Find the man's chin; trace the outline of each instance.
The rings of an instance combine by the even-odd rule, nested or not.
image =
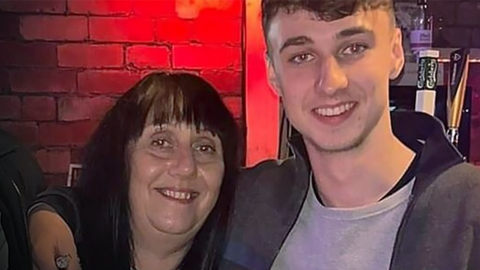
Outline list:
[[[339,140],[339,138],[332,139],[331,143],[326,141],[327,140],[318,140],[312,143],[316,151],[327,154],[335,154],[346,153],[350,151],[352,151],[358,148],[362,145],[364,141],[363,137],[358,137],[358,138],[347,140],[348,139],[343,140]]]

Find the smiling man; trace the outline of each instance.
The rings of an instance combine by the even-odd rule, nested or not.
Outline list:
[[[264,34],[267,46],[267,65],[270,82],[280,96],[289,120],[299,133],[290,140],[296,156],[281,163],[265,162],[244,173],[240,182],[246,185],[239,187],[235,219],[223,269],[271,269],[275,270],[308,269],[323,270],[442,269],[480,269],[480,202],[477,198],[480,194],[480,174],[478,169],[464,162],[452,145],[446,140],[443,127],[437,119],[421,113],[389,113],[389,82],[398,76],[404,65],[401,31],[396,27],[392,0],[262,0],[262,14]]]
[[[365,9],[348,16],[331,21],[326,21],[317,13],[303,9],[294,10],[294,6],[278,8],[275,13],[271,10],[278,1],[264,1],[264,26],[268,43],[268,70],[272,84],[282,99],[287,114],[291,123],[302,135],[311,165],[319,198],[328,206],[348,208],[363,206],[376,202],[389,191],[405,172],[415,155],[414,150],[403,143],[393,134],[390,117],[388,95],[389,80],[397,77],[403,66],[404,61],[400,30],[394,27],[390,2],[384,1],[384,5],[374,9],[368,9],[368,2],[363,3]],[[351,9],[349,0],[346,7],[332,5],[330,12],[335,14],[338,9]],[[321,7],[322,1],[311,1]],[[376,161],[382,161],[381,167]]]
[[[316,6],[295,10],[293,6],[287,6],[271,11],[275,1],[264,1],[264,25],[268,46],[270,80],[281,97],[290,121],[302,135],[310,162],[313,182],[299,216],[275,262],[273,269],[317,269],[320,264],[322,269],[388,269],[396,233],[407,205],[414,184],[413,177],[409,174],[395,195],[381,200],[404,175],[415,156],[415,151],[401,142],[392,132],[388,102],[389,79],[394,79],[400,72],[404,62],[400,30],[394,28],[390,2],[386,1],[376,8],[371,8],[367,2],[363,3],[362,10],[344,18],[335,19],[339,9],[359,9],[344,1],[344,6],[333,6],[323,14],[315,11]],[[316,2],[319,7],[326,3]]]
[[[444,128],[438,120],[426,114],[411,112],[389,113],[388,81],[396,78],[403,68],[404,58],[400,31],[395,25],[391,0],[262,0],[262,13],[264,32],[267,44],[267,67],[271,83],[280,96],[290,122],[300,132],[290,140],[295,156],[283,161],[266,161],[243,172],[240,177],[227,246],[219,270],[330,270],[334,269],[351,270],[431,270],[480,270],[480,173],[478,169],[466,163],[446,138]],[[67,227],[43,228],[57,233],[54,239],[46,239],[45,246],[55,246],[63,254],[67,254],[72,244]],[[66,192],[62,195],[66,200],[55,207],[70,213],[75,212],[75,203]],[[45,254],[45,260],[52,259],[55,254]],[[51,192],[50,201],[54,201],[55,194]]]

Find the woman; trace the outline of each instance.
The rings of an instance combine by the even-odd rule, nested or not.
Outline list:
[[[112,109],[108,112],[89,142],[78,187],[74,192],[79,211],[79,223],[76,229],[81,230],[76,235],[77,250],[83,270],[95,269],[138,270],[161,269],[215,269],[217,260],[222,249],[235,185],[234,180],[239,167],[239,133],[234,119],[213,87],[200,77],[190,74],[178,74],[156,73],[147,76],[121,97]],[[31,230],[33,239],[41,233],[39,229]],[[36,212],[32,213],[30,226],[34,226]]]

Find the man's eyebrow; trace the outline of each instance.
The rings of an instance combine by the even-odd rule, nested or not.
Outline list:
[[[364,34],[368,35],[373,36],[373,32],[372,30],[362,26],[355,26],[357,27],[353,27],[345,29],[341,31],[336,34],[336,39],[342,39],[357,35]],[[306,36],[297,36],[288,39],[283,43],[279,51],[279,53],[280,53],[287,48],[293,46],[299,46],[307,44],[312,44],[315,42],[310,37]]]
[[[298,37],[293,37],[286,40],[281,47],[279,51],[279,53],[280,53],[287,48],[293,46],[299,46],[307,44],[311,44],[315,43],[312,41],[314,40],[309,37],[305,36],[296,36]]]
[[[356,26],[358,27],[353,27],[345,29],[341,31],[336,34],[336,39],[342,39],[357,35],[364,34],[365,34],[373,36],[373,31],[362,26]]]

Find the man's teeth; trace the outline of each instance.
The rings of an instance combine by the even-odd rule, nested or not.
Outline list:
[[[336,107],[330,108],[321,108],[315,109],[315,113],[316,113],[322,116],[337,116],[342,114],[348,111],[354,107],[355,103],[347,103]]]
[[[186,192],[181,192],[169,190],[163,189],[159,191],[165,196],[180,200],[189,200],[195,197],[196,197],[197,194],[196,193]]]

